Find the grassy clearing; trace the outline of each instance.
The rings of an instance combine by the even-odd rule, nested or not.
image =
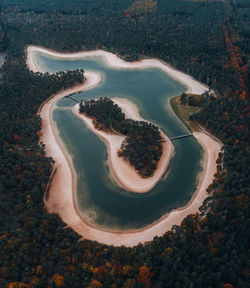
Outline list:
[[[200,127],[193,121],[191,121],[189,120],[189,116],[195,113],[200,108],[181,104],[181,100],[180,102],[181,97],[179,96],[177,96],[170,99],[170,103],[172,108],[177,115],[183,122],[191,132],[197,132],[201,131]]]

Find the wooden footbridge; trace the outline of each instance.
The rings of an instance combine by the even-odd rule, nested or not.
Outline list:
[[[193,134],[191,133],[187,134],[186,134],[174,137],[168,139],[172,140],[175,140],[188,137],[193,136]]]
[[[77,94],[75,93],[71,93],[73,94],[70,94],[64,97],[65,98],[69,98],[78,103],[80,103],[80,101],[74,98],[73,95]]]

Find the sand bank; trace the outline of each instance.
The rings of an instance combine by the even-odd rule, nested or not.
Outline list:
[[[51,184],[49,199],[46,205],[49,212],[58,213],[65,223],[86,239],[97,241],[105,244],[119,246],[123,245],[128,246],[133,246],[139,243],[144,243],[151,240],[156,236],[161,236],[167,231],[171,230],[173,225],[179,225],[187,215],[197,212],[203,201],[207,196],[206,187],[212,182],[214,173],[216,172],[216,162],[217,156],[220,150],[220,144],[206,134],[201,132],[194,135],[204,149],[204,169],[195,193],[191,200],[186,206],[171,212],[146,228],[137,231],[129,232],[111,232],[99,230],[85,223],[78,214],[74,204],[74,189],[73,185],[74,181],[74,172],[67,154],[59,138],[54,124],[51,115],[54,103],[62,97],[68,94],[93,87],[100,79],[92,74],[86,75],[87,81],[80,85],[59,93],[45,103],[42,108],[40,114],[42,118],[42,135],[40,141],[46,144],[46,151],[47,155],[53,157],[56,163],[57,171]],[[33,46],[29,46],[27,50],[27,63],[30,69],[36,72],[42,72],[37,65],[35,61],[35,53],[40,52],[45,53],[54,57],[66,59],[77,59],[91,55],[98,55],[98,53],[104,53],[110,55],[108,58],[111,63],[115,60],[116,65],[120,67],[119,62],[125,66],[127,62],[122,61],[112,54],[104,51],[95,51],[72,54],[63,54],[57,53]],[[175,73],[176,79],[182,75],[184,75],[181,82],[187,81],[192,92],[196,93],[207,90],[206,86],[196,81],[191,77],[173,69],[171,73]],[[140,65],[140,68],[146,67],[144,61],[156,61],[164,65],[160,61],[154,60],[144,60],[133,65]]]
[[[144,193],[150,191],[157,183],[161,178],[165,172],[168,166],[170,160],[173,155],[174,147],[172,143],[165,134],[161,130],[161,137],[166,141],[162,143],[162,156],[152,177],[142,178],[137,172],[134,167],[130,165],[128,161],[124,161],[122,157],[118,157],[117,152],[120,148],[125,136],[110,134],[95,129],[91,118],[87,117],[83,114],[79,114],[79,105],[75,105],[72,110],[74,114],[84,122],[90,130],[101,138],[107,144],[108,150],[108,157],[111,174],[114,179],[120,186],[129,191],[139,193]],[[140,117],[137,107],[127,99],[120,98],[111,99],[122,109],[122,111],[127,119],[128,118],[139,121],[146,121]]]

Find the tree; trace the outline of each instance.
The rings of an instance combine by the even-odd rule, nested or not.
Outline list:
[[[145,264],[139,268],[139,274],[137,278],[137,281],[143,283],[144,283],[145,287],[146,288],[150,288],[151,279],[153,275],[153,274],[148,267]]]

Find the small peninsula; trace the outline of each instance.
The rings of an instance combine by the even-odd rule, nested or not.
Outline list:
[[[162,142],[165,142],[160,133],[158,127],[149,122],[143,121],[134,121],[136,120],[126,118],[120,107],[109,98],[105,97],[106,98],[93,99],[81,101],[79,107],[79,112],[87,115],[85,116],[92,118],[95,129],[103,131],[107,133],[122,135],[126,136],[118,152],[118,156],[129,162],[134,167],[141,177],[148,177],[152,176],[162,155]]]

